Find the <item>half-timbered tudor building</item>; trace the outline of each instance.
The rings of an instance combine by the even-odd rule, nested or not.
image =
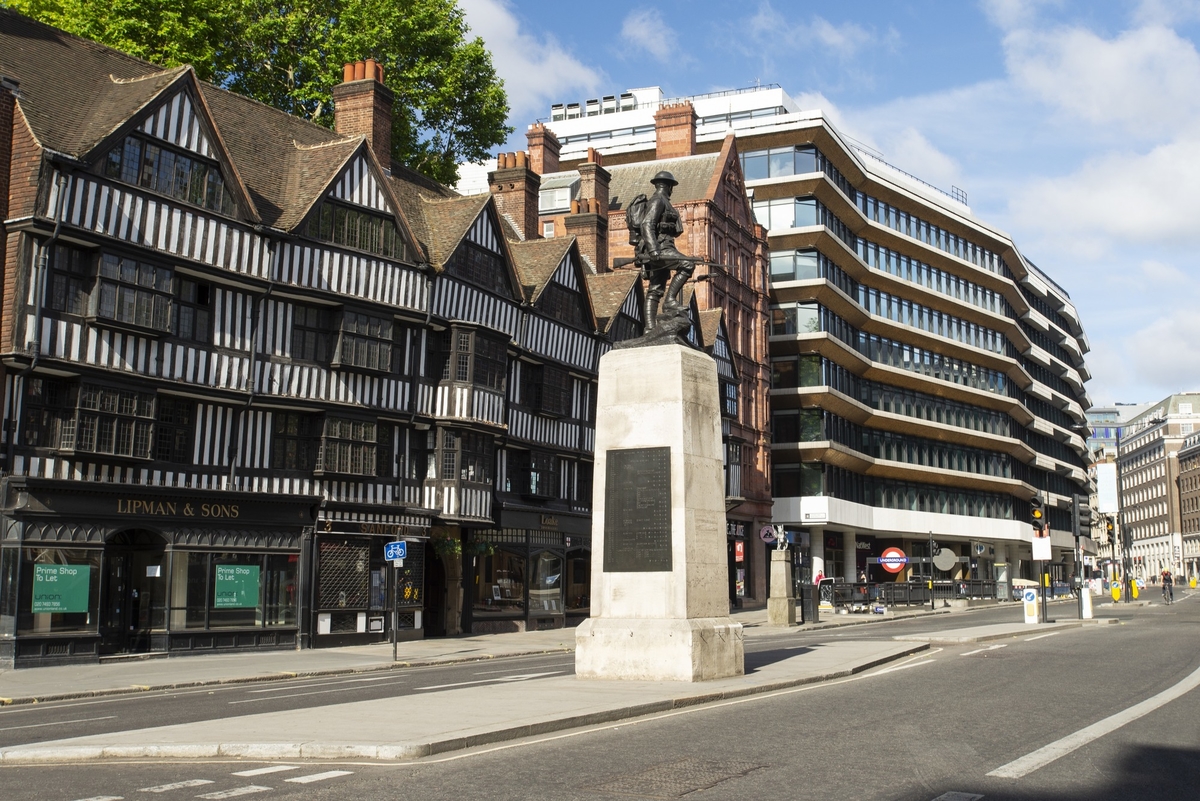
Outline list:
[[[477,628],[557,626],[587,610],[590,472],[596,362],[613,339],[641,334],[638,288],[603,286],[603,327],[578,246],[571,239],[524,243],[490,197],[464,198],[390,161],[390,96],[373,61],[346,66],[345,82],[335,88],[336,133],[199,81],[190,67],[164,69],[0,10],[0,275],[0,360],[4,400],[0,430],[0,665],[33,665],[127,653],[300,647],[375,641],[396,630],[400,639]],[[408,556],[397,570],[383,559],[385,542],[408,539]]]

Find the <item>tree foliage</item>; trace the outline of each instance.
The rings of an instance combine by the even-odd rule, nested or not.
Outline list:
[[[192,63],[200,77],[326,127],[333,127],[332,88],[342,80],[342,64],[373,56],[384,68],[385,84],[397,95],[393,115],[393,157],[400,163],[448,184],[457,179],[457,161],[480,161],[512,131],[504,124],[508,111],[507,98],[482,39],[470,37],[463,13],[454,0],[304,0],[292,3],[235,0],[0,0],[3,4],[55,26],[166,66]]]

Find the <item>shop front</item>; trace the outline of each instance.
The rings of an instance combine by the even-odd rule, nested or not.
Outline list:
[[[476,633],[541,630],[576,625],[590,614],[591,518],[583,515],[507,510],[501,511],[501,529],[473,531],[464,548],[469,579],[465,589],[468,600],[469,632]]]
[[[429,530],[429,517],[421,516],[322,509],[313,543],[313,596],[311,614],[311,647],[329,647],[365,644],[391,640],[393,630],[399,641],[418,639],[424,637],[425,577],[426,546]],[[385,560],[385,545],[394,541],[405,541],[407,553],[401,566]]]
[[[15,477],[4,480],[0,530],[0,668],[96,661],[106,656],[224,650],[297,648],[303,576],[303,541],[311,532],[318,498],[37,479]]]

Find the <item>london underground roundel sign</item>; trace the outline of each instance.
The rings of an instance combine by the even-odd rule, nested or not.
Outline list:
[[[898,573],[904,568],[908,561],[908,557],[901,549],[894,547],[889,547],[883,551],[878,560],[883,569],[891,573]]]

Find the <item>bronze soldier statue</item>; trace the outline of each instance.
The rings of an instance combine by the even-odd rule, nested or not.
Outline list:
[[[639,265],[649,285],[645,301],[645,320],[647,333],[658,325],[658,300],[663,299],[663,313],[673,315],[681,310],[680,293],[694,270],[695,260],[680,253],[675,246],[675,237],[683,234],[683,225],[679,214],[672,204],[670,198],[674,187],[678,183],[669,171],[659,171],[651,181],[656,190],[649,199],[639,229],[639,236],[635,248],[635,263]]]

